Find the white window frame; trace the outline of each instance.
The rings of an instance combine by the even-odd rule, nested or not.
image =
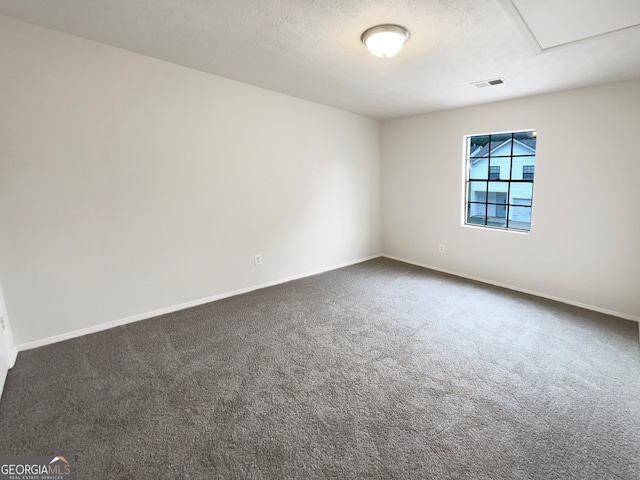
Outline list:
[[[474,228],[487,229],[495,231],[504,231],[514,233],[528,234],[531,230],[532,226],[531,220],[532,216],[534,179],[528,180],[513,178],[517,174],[514,169],[514,158],[520,158],[530,156],[535,158],[533,162],[526,165],[533,165],[537,164],[537,129],[523,129],[510,131],[472,134],[463,136],[463,175],[462,198],[462,226]],[[485,212],[485,224],[480,224],[469,222],[470,204],[476,203],[469,199],[469,182],[474,180],[470,178],[470,168],[471,154],[470,150],[472,137],[485,136],[512,135],[512,143],[515,134],[530,133],[536,140],[532,155],[513,155],[513,144],[512,146],[511,155],[500,157],[509,159],[509,178],[498,180],[507,185],[507,192],[511,192],[511,183],[531,183],[531,198],[529,208],[529,218],[528,229],[519,226],[523,222],[511,219],[514,209],[509,213],[509,208],[523,206],[512,202],[510,198],[522,200],[521,194],[507,195],[507,212],[505,218],[505,225],[495,225],[489,224],[488,217]],[[490,189],[489,183],[497,180],[490,180],[490,161],[487,166],[487,178],[475,181],[487,181],[487,187],[485,200],[486,208],[493,205],[488,200]],[[512,221],[518,226],[510,225]],[[522,167],[516,167],[523,171]]]

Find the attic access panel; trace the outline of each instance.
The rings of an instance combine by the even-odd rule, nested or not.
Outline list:
[[[640,27],[640,0],[512,0],[520,15],[542,49],[546,49],[632,27]]]

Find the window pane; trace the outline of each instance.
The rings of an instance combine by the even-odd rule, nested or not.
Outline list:
[[[511,199],[511,203],[518,205],[524,205],[531,206],[533,183],[515,183],[515,182],[511,184],[511,189],[510,193]]]
[[[511,156],[511,134],[496,134],[491,136],[490,149],[490,153],[491,157],[504,156]]]
[[[482,157],[487,155],[488,149],[489,139],[489,135],[484,135],[480,136],[474,136],[470,137],[469,156],[472,158]]]
[[[503,216],[495,216],[488,215],[487,220],[487,225],[489,226],[500,227],[505,228],[507,225],[507,221],[506,214]],[[504,206],[505,210],[506,212],[506,206],[505,208]]]
[[[486,204],[474,203],[468,203],[467,223],[472,224],[482,225],[486,225]]]
[[[537,131],[529,131],[527,132],[518,132],[514,134],[514,140],[523,144],[531,148],[535,151],[536,147]]]
[[[494,203],[502,203],[507,204],[506,197],[508,190],[509,182],[489,182],[488,190],[490,193],[488,201]]]
[[[477,160],[470,160],[469,171],[469,178],[479,180],[488,180],[488,159],[479,159]]]
[[[535,156],[533,155],[529,155],[525,156],[513,157],[512,180],[528,180],[524,176],[525,172],[534,172]],[[532,181],[532,178],[528,179]]]
[[[510,218],[509,227],[519,229],[526,230],[530,230],[531,212],[531,206],[520,206],[514,205],[510,207]]]
[[[487,183],[485,182],[469,181],[468,197],[467,198],[469,202],[486,202]]]
[[[490,161],[490,173],[489,180],[509,180],[510,170],[510,157],[492,157]],[[492,172],[498,172],[493,174]]]

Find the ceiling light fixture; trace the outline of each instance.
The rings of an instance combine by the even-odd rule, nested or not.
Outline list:
[[[361,40],[372,54],[379,57],[391,57],[397,54],[410,36],[410,32],[402,26],[389,24],[385,24],[372,27],[366,30],[361,36]]]

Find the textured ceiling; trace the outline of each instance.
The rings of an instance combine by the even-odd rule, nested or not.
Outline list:
[[[640,27],[636,26],[556,47],[540,49],[529,27],[510,0],[120,0],[0,0],[0,14],[246,83],[377,118],[388,118],[439,110],[565,89],[640,77]],[[383,59],[372,56],[360,42],[360,35],[367,28],[380,23],[398,23],[411,30],[411,38],[397,57]],[[507,84],[479,89],[470,83],[504,76]],[[625,8],[639,0],[606,0],[610,8]],[[547,2],[554,9],[571,0]],[[538,34],[545,29],[544,23],[535,27]],[[591,16],[589,22],[599,22]]]

